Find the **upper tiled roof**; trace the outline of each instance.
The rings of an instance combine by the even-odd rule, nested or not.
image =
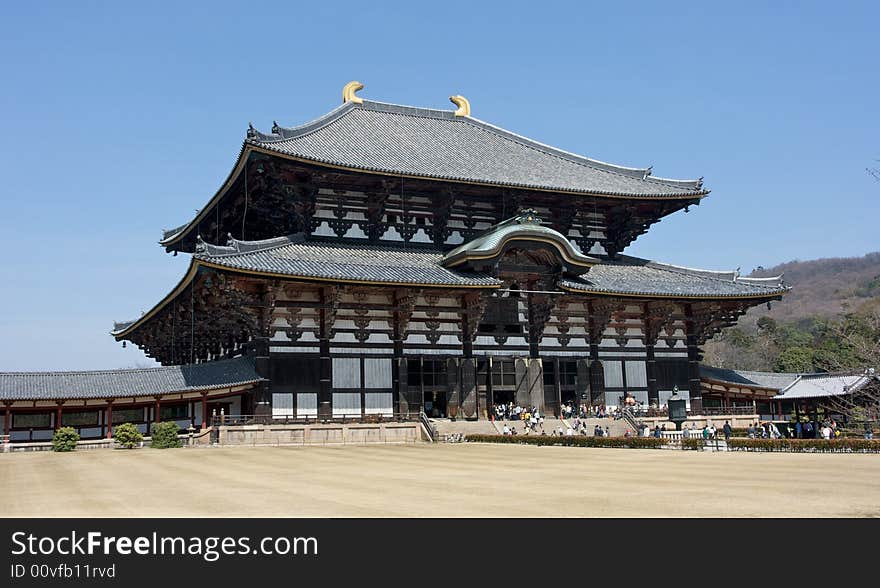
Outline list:
[[[440,251],[412,247],[344,244],[304,240],[300,235],[255,242],[231,241],[229,246],[216,246],[199,242],[194,257],[199,260],[231,269],[323,280],[399,284],[474,287],[496,287],[502,282],[487,275],[453,271],[440,265],[443,255]]]
[[[781,277],[759,281],[739,277],[737,272],[720,272],[687,268],[626,256],[620,256],[616,261],[606,260],[594,266],[584,275],[562,281],[561,286],[572,290],[598,293],[673,297],[707,297],[711,298],[740,297],[770,297],[786,293],[790,289],[782,284]]]
[[[655,198],[700,197],[706,194],[701,180],[675,180],[651,177],[651,168],[630,168],[606,163],[557,149],[468,116],[456,116],[452,111],[416,108],[365,100],[361,103],[347,102],[324,116],[299,127],[285,128],[274,125],[271,135],[250,129],[245,143],[281,154],[313,162],[372,172],[552,191]]]
[[[139,369],[128,369],[97,371],[55,372],[0,372],[0,400],[47,400],[117,398],[129,398],[230,387],[255,383],[263,379],[255,372],[252,360],[248,356],[227,360],[221,360],[199,364]]]

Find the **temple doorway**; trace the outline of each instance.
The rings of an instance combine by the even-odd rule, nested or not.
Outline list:
[[[424,393],[423,403],[424,401],[424,411],[427,416],[431,418],[447,418],[447,399],[445,391],[425,391]]]

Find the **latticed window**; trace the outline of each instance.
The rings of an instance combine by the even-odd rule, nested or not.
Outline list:
[[[162,406],[160,413],[162,422],[163,421],[177,420],[189,418],[188,411],[188,405],[184,404],[177,404],[179,405]]]
[[[492,367],[492,384],[496,387],[516,387],[516,379],[515,362],[512,360],[493,360]]]
[[[13,413],[13,422],[12,426],[15,428],[47,428],[52,426],[51,420],[52,418],[51,414],[47,413],[40,414]]]
[[[577,361],[559,361],[560,375],[560,386],[573,387],[577,384]]]
[[[130,408],[128,409],[113,410],[112,419],[113,423],[116,424],[130,422],[138,423],[144,421],[144,408]]]
[[[99,421],[99,411],[82,411],[80,412],[67,412],[63,413],[62,420],[63,425],[68,426],[74,426],[97,425]]]

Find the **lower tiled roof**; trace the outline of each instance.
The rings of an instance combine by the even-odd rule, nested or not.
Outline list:
[[[238,270],[293,277],[375,283],[476,287],[494,287],[500,285],[500,280],[485,274],[463,272],[441,266],[445,253],[431,248],[384,245],[366,245],[306,240],[301,236],[289,236],[257,242],[230,241],[229,245],[221,247],[200,242],[194,258],[218,266]],[[617,261],[600,260],[584,275],[566,278],[559,283],[562,288],[593,293],[655,296],[672,298],[687,297],[723,298],[728,297],[773,297],[789,291],[778,279],[757,281],[739,277],[736,272],[720,272],[685,268],[622,255]]]
[[[200,364],[138,369],[126,369],[99,371],[48,372],[0,372],[0,400],[55,400],[141,397],[238,386],[261,382],[262,378],[255,372],[252,359],[247,356],[233,359],[213,361]]]
[[[253,249],[250,242],[233,241],[227,246],[200,245],[195,255],[196,259],[233,269],[313,279],[400,284],[475,287],[492,287],[500,285],[500,281],[488,275],[453,271],[440,265],[443,255],[440,251],[414,247],[359,245],[312,241],[292,236],[263,241],[263,248]]]
[[[739,297],[771,297],[785,293],[789,288],[782,285],[779,279],[756,282],[748,278],[740,278],[736,272],[720,272],[687,268],[621,255],[616,261],[605,260],[594,266],[586,273],[576,278],[569,278],[561,283],[562,287],[578,291],[612,294],[658,296],[673,298],[680,297],[734,298]]]

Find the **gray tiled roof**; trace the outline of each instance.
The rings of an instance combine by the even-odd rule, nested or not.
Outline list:
[[[232,269],[315,279],[450,286],[497,286],[502,282],[485,274],[459,272],[442,266],[444,253],[435,249],[381,245],[358,245],[306,240],[300,234],[256,242],[231,241],[229,246],[217,246],[200,242],[194,255],[196,259]],[[674,297],[700,297],[771,296],[786,292],[788,288],[776,282],[767,281],[758,284],[738,278],[735,272],[716,272],[683,268],[621,255],[619,261],[602,260],[583,275],[562,280],[560,286],[574,290],[613,294],[648,295]]]
[[[195,258],[233,269],[315,279],[344,281],[349,280],[382,283],[395,283],[421,285],[488,287],[499,285],[501,281],[486,275],[452,271],[439,265],[443,255],[440,251],[394,246],[355,245],[313,241],[305,242],[299,235],[261,241],[257,247],[251,242],[232,241],[230,246],[221,247],[200,243],[197,247]]]
[[[773,398],[787,400],[805,398],[817,398],[846,395],[856,391],[873,381],[877,381],[876,376],[861,374],[804,374]]]
[[[700,377],[736,384],[772,389],[781,390],[795,382],[803,374],[795,373],[778,373],[736,370],[700,365]]]
[[[417,108],[369,101],[361,103],[348,102],[315,121],[293,128],[272,127],[272,135],[250,130],[246,143],[279,153],[314,162],[374,172],[556,191],[639,197],[699,197],[707,193],[700,180],[674,180],[652,177],[650,168],[630,168],[606,163],[570,153],[529,139],[468,116],[455,116],[452,111]]]
[[[262,380],[255,371],[252,360],[248,356],[227,360],[221,360],[200,364],[151,368],[96,371],[54,372],[0,372],[0,400],[49,400],[141,397],[181,392],[204,390],[251,384]]]
[[[681,267],[627,256],[621,256],[615,261],[606,260],[594,266],[585,275],[565,280],[560,284],[569,289],[599,293],[680,297],[751,297],[772,296],[786,293],[789,288],[783,285],[780,278],[760,281],[738,277],[737,272],[718,272]]]

